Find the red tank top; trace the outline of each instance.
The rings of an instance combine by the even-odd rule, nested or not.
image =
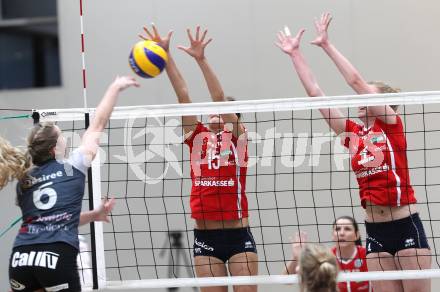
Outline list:
[[[192,187],[190,201],[192,216],[194,219],[217,220],[233,220],[248,217],[248,204],[245,191],[248,155],[247,150],[247,135],[246,131],[239,139],[233,135],[231,131],[225,130],[217,134],[213,133],[201,123],[199,122],[190,137],[184,141],[190,147],[190,156]]]
[[[351,260],[345,261],[342,260],[338,257],[336,247],[333,247],[332,250],[333,254],[335,254],[341,272],[367,272],[366,252],[365,248],[361,246],[356,246],[356,253]],[[369,281],[362,281],[360,282],[338,282],[339,292],[365,292],[372,291]]]
[[[362,206],[365,208],[367,200],[376,205],[393,207],[416,203],[413,189],[410,182],[406,150],[407,148],[402,121],[398,115],[395,124],[387,124],[377,118],[372,126],[368,129],[364,128],[360,125],[350,120],[346,120],[346,131],[347,137],[344,144],[350,151],[351,155],[351,165],[358,181]]]

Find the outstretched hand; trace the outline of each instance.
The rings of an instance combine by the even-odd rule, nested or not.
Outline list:
[[[117,76],[113,82],[113,85],[116,86],[119,91],[121,91],[131,86],[139,87],[140,85],[133,76]]]
[[[204,51],[206,47],[212,40],[212,38],[209,38],[209,39],[205,41],[206,36],[208,31],[207,29],[204,30],[202,34],[200,34],[200,26],[196,26],[196,32],[195,39],[193,36],[190,29],[187,29],[188,39],[189,37],[190,42],[190,46],[188,47],[182,46],[178,46],[178,48],[184,51],[197,60],[202,60],[205,58]]]
[[[277,33],[278,40],[275,44],[285,53],[289,55],[290,55],[294,52],[299,49],[300,42],[303,35],[305,31],[305,29],[300,29],[295,37],[292,37],[288,31],[287,29],[286,32],[281,31]]]
[[[302,249],[307,242],[307,233],[303,231],[300,231],[295,234],[294,238],[291,237],[289,238],[292,243],[291,248],[292,246],[292,254],[293,260],[299,260],[299,259]]]
[[[164,50],[168,52],[169,50],[170,41],[173,33],[172,29],[167,33],[166,37],[162,37],[159,33],[154,23],[152,23],[151,26],[152,31],[147,28],[149,27],[145,26],[144,25],[143,29],[148,37],[142,36],[144,35],[139,34],[139,37],[144,40],[152,40],[158,43]]]
[[[330,23],[332,19],[331,14],[328,12],[322,14],[320,19],[315,19],[315,27],[317,35],[315,39],[310,43],[318,46],[322,46],[328,43],[328,28]]]
[[[115,199],[113,198],[109,199],[104,199],[99,207],[96,211],[96,216],[94,221],[98,221],[105,222],[109,223],[110,221],[109,215],[113,209],[115,204]]]

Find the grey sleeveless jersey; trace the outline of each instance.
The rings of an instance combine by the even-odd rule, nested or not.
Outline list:
[[[29,173],[32,178],[32,183],[30,187],[22,188],[17,183],[17,194],[18,204],[21,209],[23,216],[23,222],[14,243],[14,247],[26,245],[59,242],[64,242],[78,249],[79,248],[78,235],[78,228],[85,185],[85,180],[88,166],[83,155],[79,149],[75,149],[68,159],[60,163],[56,160],[52,160],[47,162],[43,165],[33,168]]]

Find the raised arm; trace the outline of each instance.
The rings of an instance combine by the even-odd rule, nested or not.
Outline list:
[[[315,26],[317,37],[311,43],[322,48],[335,64],[338,69],[341,73],[348,84],[350,86],[359,94],[367,94],[376,93],[374,86],[370,86],[363,78],[356,68],[352,65],[348,59],[343,56],[329,40],[328,35],[328,28],[332,19],[331,14],[327,12],[322,14],[320,19],[315,19]]]
[[[139,35],[144,40],[150,39],[157,42],[161,46],[167,51],[168,55],[168,62],[166,68],[166,72],[176,94],[179,103],[191,103],[191,100],[188,91],[187,85],[183,77],[178,69],[170,52],[169,46],[173,31],[169,31],[166,37],[161,37],[155,25],[152,23],[152,32],[146,27],[144,27],[144,30],[148,37],[146,37]],[[182,124],[185,134],[191,133],[195,128],[198,122],[197,117],[195,116],[182,116]]]
[[[200,26],[197,26],[196,29],[195,39],[188,28],[187,32],[190,43],[189,47],[182,46],[178,46],[178,48],[184,51],[194,58],[199,66],[203,74],[205,80],[212,99],[215,102],[222,102],[226,100],[224,92],[219,80],[209,63],[204,53],[206,46],[212,41],[212,37],[205,41],[207,33],[207,30],[204,30],[201,34]],[[244,128],[240,122],[239,119],[235,113],[228,114],[221,114],[222,118],[225,124],[229,123],[233,125],[233,132],[236,137],[238,137],[244,132]]]
[[[336,47],[329,41],[328,34],[328,28],[332,19],[331,14],[327,12],[322,14],[321,18],[315,20],[315,25],[317,36],[311,43],[322,48],[334,63],[344,78],[347,83],[353,90],[359,94],[372,94],[379,93],[376,87],[367,83],[358,71],[342,53],[338,51]],[[369,107],[369,109],[373,115],[383,120],[387,123],[396,123],[395,111],[390,106],[376,106],[374,107]]]
[[[295,234],[294,238],[291,237],[289,238],[292,243],[291,248],[292,246],[292,258],[287,264],[284,268],[282,273],[286,275],[293,274],[297,274],[297,270],[298,264],[300,257],[301,251],[303,247],[307,241],[307,234],[304,232],[300,232]]]
[[[108,88],[104,96],[96,109],[95,114],[88,128],[82,138],[80,149],[83,154],[91,161],[95,156],[98,149],[100,136],[104,129],[109,119],[115,105],[120,92],[129,87],[134,86],[138,87],[139,85],[133,77],[125,76],[120,77],[118,76]]]
[[[89,223],[94,221],[97,222],[110,222],[110,218],[108,216],[113,209],[115,204],[115,199],[113,198],[109,200],[106,200],[108,199],[102,201],[101,205],[97,209],[90,211],[85,211],[81,212],[79,225],[81,226]]]
[[[275,43],[280,49],[290,57],[300,80],[309,96],[313,97],[325,95],[319,86],[314,75],[307,64],[303,55],[299,48],[301,38],[304,32],[302,28],[294,38],[288,32],[288,28],[285,34],[282,30],[278,34],[278,42]],[[339,109],[320,109],[321,113],[333,131],[339,134],[345,131],[345,118]]]

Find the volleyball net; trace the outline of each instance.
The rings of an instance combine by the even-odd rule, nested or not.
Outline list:
[[[332,246],[332,225],[337,216],[350,215],[360,223],[362,238],[365,239],[364,219],[356,178],[350,169],[350,155],[341,142],[341,138],[333,133],[317,109],[324,108],[341,108],[348,118],[356,119],[358,106],[401,105],[399,110],[407,141],[407,154],[411,181],[418,201],[417,206],[430,244],[433,262],[432,270],[421,271],[352,273],[341,275],[340,280],[349,281],[407,278],[440,277],[439,255],[440,251],[440,200],[437,195],[440,190],[440,92],[416,92],[412,93],[241,101],[218,103],[203,103],[122,107],[115,108],[106,130],[101,139],[101,148],[90,173],[90,198],[96,208],[102,197],[114,197],[117,202],[111,216],[111,223],[96,223],[92,229],[86,227],[81,230],[86,243],[83,254],[86,263],[81,268],[85,284],[94,283],[95,288],[147,288],[232,285],[246,284],[295,283],[297,277],[280,275],[287,262],[292,258],[290,236],[301,230],[308,233],[308,242]],[[189,147],[183,143],[184,135],[180,118],[185,115],[195,115],[202,121],[206,122],[208,114],[241,113],[241,119],[248,132],[248,155],[246,191],[249,205],[250,226],[258,249],[259,276],[245,277],[195,278],[193,251],[193,222],[189,205],[191,188]],[[40,121],[56,121],[72,147],[78,147],[88,114],[93,120],[94,109],[37,109]],[[88,209],[92,204],[85,200],[83,209]]]

